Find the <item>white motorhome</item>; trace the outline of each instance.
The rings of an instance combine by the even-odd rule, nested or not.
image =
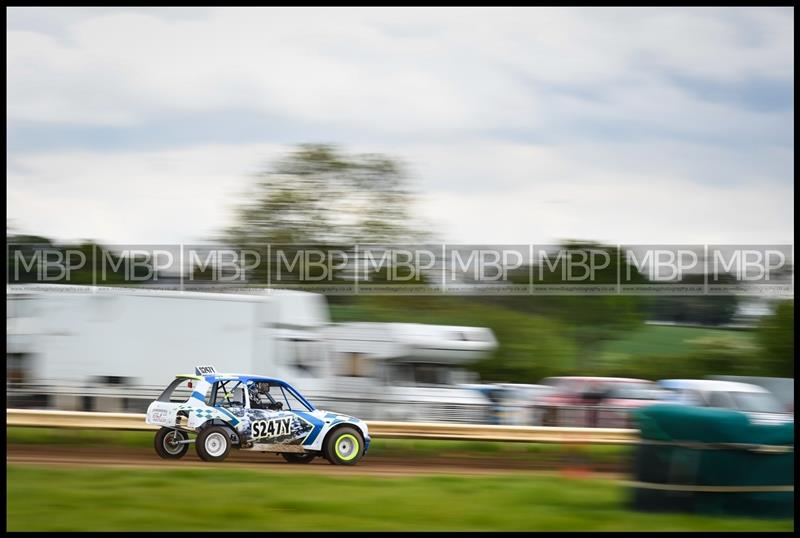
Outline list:
[[[334,358],[332,362],[338,368],[333,379],[337,392],[362,394],[365,398],[342,411],[379,420],[487,422],[491,413],[490,401],[484,395],[457,385],[476,380],[465,368],[467,363],[480,359],[497,346],[493,332],[486,328],[398,323],[355,322],[331,325],[324,329],[324,337]]]
[[[179,292],[129,288],[101,288],[70,286],[27,285],[7,287],[7,375],[8,405],[103,411],[140,411],[176,373],[191,371],[196,363],[213,363],[220,371],[261,373],[288,380],[325,407],[342,412],[358,413],[368,419],[482,421],[489,404],[466,389],[449,386],[459,380],[460,367],[496,346],[492,332],[481,328],[453,328],[412,324],[331,324],[324,295],[275,289],[249,294]]]

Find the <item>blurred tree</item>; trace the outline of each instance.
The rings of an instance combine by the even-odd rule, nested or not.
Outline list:
[[[701,379],[709,375],[765,375],[762,363],[758,360],[759,348],[744,339],[735,339],[723,336],[713,336],[697,339],[694,343],[697,349],[689,353],[657,356],[640,355],[633,357],[628,356],[612,357],[606,357],[606,363],[597,371],[600,375],[630,377],[655,380],[673,378]]]
[[[287,245],[310,245],[346,249],[355,243],[387,244],[419,243],[429,235],[420,228],[412,224],[411,205],[413,198],[403,166],[396,159],[380,154],[347,154],[330,145],[305,144],[283,157],[257,176],[258,180],[250,196],[238,209],[235,223],[225,231],[224,236],[229,243],[247,248],[260,244],[280,244],[290,260],[297,252]],[[267,267],[266,263],[251,273],[251,281],[266,281]],[[268,259],[264,248],[256,248],[264,259]],[[273,252],[269,261],[270,267],[276,263]],[[350,267],[342,272],[354,270]]]
[[[766,316],[762,321],[757,330],[757,338],[764,352],[762,362],[768,375],[794,378],[794,335],[793,314],[794,300],[780,302],[772,315]]]
[[[267,170],[258,174],[258,181],[249,199],[239,208],[235,224],[227,230],[227,238],[238,244],[267,243],[303,244],[404,243],[419,241],[424,234],[411,225],[410,207],[413,197],[407,186],[407,178],[400,163],[388,156],[377,154],[345,154],[333,146],[317,144],[304,144],[279,160]]]
[[[739,301],[737,295],[732,294],[728,295],[672,296],[658,296],[648,297],[643,304],[645,312],[649,320],[670,321],[678,324],[723,325],[731,322],[737,311]],[[681,282],[688,285],[705,283],[705,274],[692,274],[683,276]],[[717,275],[717,284],[736,284],[736,278],[731,274]]]
[[[617,246],[583,241],[567,241],[559,247],[566,252],[566,257],[556,265],[534,265],[534,291],[537,285],[553,285],[570,284],[574,291],[573,295],[548,295],[489,297],[477,299],[558,321],[564,330],[564,334],[574,340],[578,347],[576,366],[580,372],[590,374],[596,367],[594,359],[604,341],[617,338],[625,331],[634,330],[641,326],[645,318],[643,308],[643,297],[631,295],[597,295],[583,294],[579,291],[580,286],[612,285],[617,283],[618,275],[630,275],[628,282],[632,284],[647,283],[646,278],[621,255]],[[567,258],[586,259],[587,255],[605,255],[608,265],[594,272],[591,279],[582,282],[564,281],[563,265]],[[514,283],[527,282],[530,274],[528,267],[523,267],[512,276]],[[602,267],[606,263],[597,263]]]

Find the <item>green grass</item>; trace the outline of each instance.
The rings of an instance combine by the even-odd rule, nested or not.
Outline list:
[[[7,427],[7,444],[58,445],[87,446],[116,446],[139,447],[153,447],[154,432],[144,431],[128,431],[106,430],[45,428],[33,427]]]
[[[12,464],[7,467],[7,531],[174,530],[178,531],[243,530],[277,531],[288,530],[729,530],[793,530],[793,519],[767,520],[704,517],[680,514],[650,514],[626,510],[626,488],[609,480],[573,480],[548,476],[522,477],[347,477],[276,473],[226,468],[212,471],[202,469],[89,469],[39,468]]]
[[[563,456],[565,449],[564,445],[533,443],[514,443],[470,441],[383,439],[372,439],[369,452],[369,456],[409,457],[407,458],[444,456],[463,454],[478,456],[513,458],[535,457],[557,459]],[[153,433],[148,431],[123,431],[67,429],[22,427],[7,427],[7,444],[16,444],[86,446],[153,447]],[[593,446],[573,446],[568,449],[571,455],[581,455],[592,461],[603,462],[620,462],[630,455],[631,447],[608,445],[595,445]]]
[[[646,325],[640,329],[630,332],[623,338],[606,343],[601,350],[601,354],[607,354],[637,356],[674,356],[688,354],[698,349],[696,342],[701,339],[711,337],[729,339],[747,344],[752,343],[753,338],[751,334],[741,331],[687,327]]]

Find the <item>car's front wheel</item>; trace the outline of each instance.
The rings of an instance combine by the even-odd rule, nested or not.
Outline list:
[[[188,450],[188,443],[180,442],[188,440],[188,435],[182,431],[163,427],[156,433],[154,445],[156,453],[162,458],[167,459],[178,459],[184,456]]]
[[[214,462],[222,461],[226,458],[231,448],[231,442],[229,437],[229,433],[225,428],[218,426],[212,426],[202,430],[198,435],[196,442],[196,449],[199,457],[205,461]]]
[[[364,451],[364,442],[362,436],[359,431],[354,428],[348,427],[342,427],[331,433],[326,439],[323,448],[326,459],[332,464],[343,465],[353,465],[361,459]]]
[[[316,454],[310,453],[281,453],[281,455],[287,462],[291,463],[306,464],[310,462],[316,458]]]

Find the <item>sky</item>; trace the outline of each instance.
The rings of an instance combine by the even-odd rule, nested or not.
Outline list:
[[[92,239],[107,243],[176,243],[209,240],[228,224],[259,170],[298,143],[332,143],[349,152],[383,152],[405,163],[418,197],[413,213],[442,242],[521,244],[577,239],[629,244],[768,244],[793,242],[794,13],[792,8],[488,9],[190,9],[8,8],[7,17],[7,222],[12,231],[69,240]]]

